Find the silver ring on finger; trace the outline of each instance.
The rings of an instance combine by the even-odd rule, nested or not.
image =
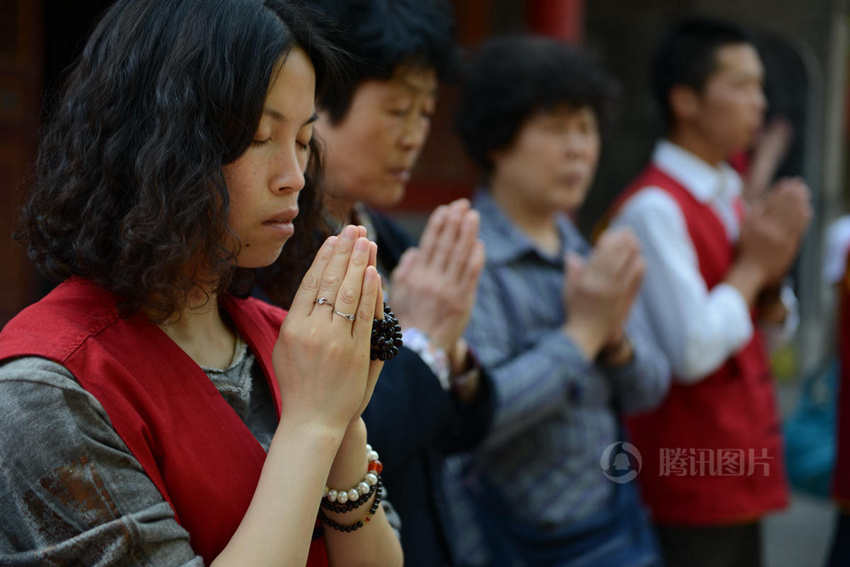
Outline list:
[[[331,307],[333,310],[334,306],[333,303],[332,303],[325,297],[319,297],[315,302],[316,304],[321,305],[327,305]]]
[[[334,308],[333,311],[336,314],[342,316],[346,318],[350,321],[353,322],[356,320],[356,316],[354,314],[350,314],[344,313]]]

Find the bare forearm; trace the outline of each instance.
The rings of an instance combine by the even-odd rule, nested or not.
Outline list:
[[[351,532],[343,532],[326,525],[325,532],[326,545],[331,565],[335,567],[346,566],[372,565],[393,566],[402,564],[402,555],[400,543],[387,520],[382,507],[379,505],[374,515],[370,517],[370,511],[377,496],[373,497],[353,511],[342,513],[336,513],[325,510],[327,517],[343,526],[355,525],[369,516],[369,521],[361,528]],[[328,478],[328,486],[337,489],[346,489],[357,486],[364,478],[368,465],[366,448],[367,438],[366,428],[363,420],[358,418],[350,425]]]
[[[213,563],[216,567],[223,565],[252,565],[303,566],[306,562],[318,507],[326,479],[344,432],[333,428],[327,428],[308,423],[281,423],[272,442],[252,501],[239,527],[224,550]]]

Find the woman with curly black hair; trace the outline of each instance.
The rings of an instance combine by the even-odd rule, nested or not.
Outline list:
[[[250,270],[271,264],[293,234],[296,215],[309,227],[318,197],[299,197],[310,169],[316,91],[340,73],[340,55],[314,31],[300,12],[282,0],[118,0],[99,23],[69,78],[61,103],[43,134],[34,190],[25,207],[19,237],[44,273],[62,282],[49,296],[20,313],[0,334],[0,561],[18,564],[159,564],[320,565],[401,564],[401,548],[380,507],[381,463],[367,442],[362,418],[382,365],[369,356],[373,319],[383,315],[375,248],[362,227],[350,226],[324,243],[287,313],[244,296]]]

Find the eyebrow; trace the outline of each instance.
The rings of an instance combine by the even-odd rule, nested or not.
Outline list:
[[[414,91],[415,93],[419,93],[432,96],[437,96],[439,87],[435,87],[434,89],[430,90],[421,87],[415,83],[409,82],[403,79],[399,79],[399,83],[408,89]]]
[[[282,113],[274,109],[266,106],[263,110],[263,115],[267,116],[278,122],[287,122],[286,116]],[[315,122],[318,120],[318,113],[314,111],[313,115],[301,126],[305,126]]]

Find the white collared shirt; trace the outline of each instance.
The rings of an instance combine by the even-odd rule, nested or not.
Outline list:
[[[845,276],[847,255],[850,248],[850,215],[844,215],[833,221],[828,227],[824,241],[823,279],[825,283],[832,285],[836,284]]]
[[[730,284],[720,283],[709,291],[700,272],[698,260],[683,214],[674,199],[660,187],[646,187],[630,198],[610,223],[612,228],[624,226],[631,228],[640,241],[646,265],[646,271],[640,295],[631,314],[646,328],[650,329],[661,350],[666,354],[674,374],[682,383],[695,383],[712,374],[730,357],[749,342],[754,332],[749,307],[740,292]],[[741,192],[742,180],[727,163],[714,167],[669,141],[662,140],[657,143],[652,156],[653,163],[687,189],[698,201],[711,207],[723,223],[729,242],[736,243],[740,232],[735,203]],[[790,288],[784,288],[782,298],[790,312],[782,328],[765,329],[770,342],[787,341],[796,329],[798,318],[796,301]]]

